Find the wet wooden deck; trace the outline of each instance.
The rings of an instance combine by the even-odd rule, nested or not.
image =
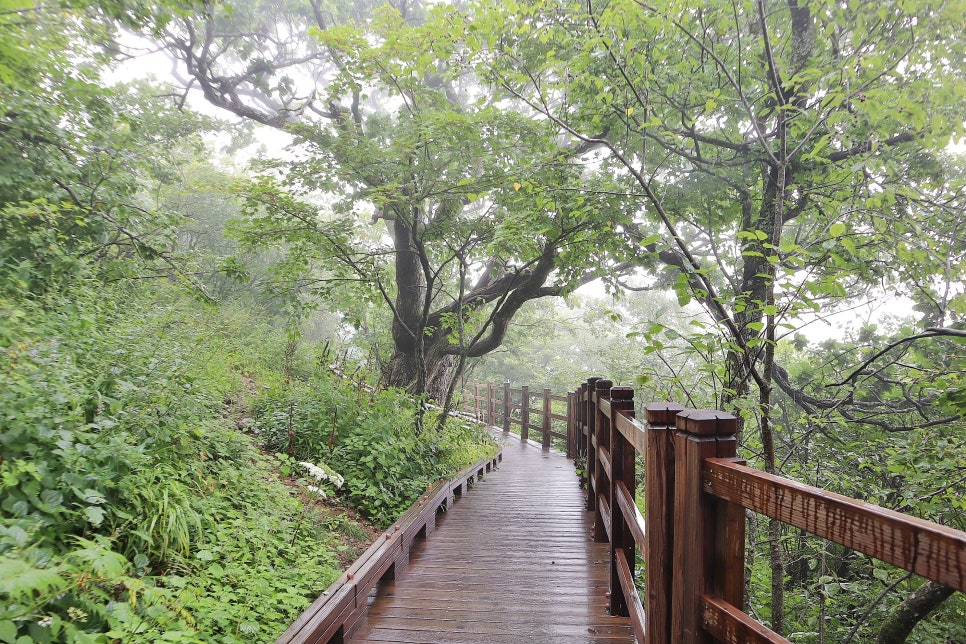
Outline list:
[[[368,615],[348,642],[463,643],[477,642],[517,644],[595,643],[612,644],[635,641],[629,619],[607,614],[608,545],[591,541],[592,515],[584,511],[582,497],[572,463],[557,451],[545,452],[538,445],[510,436],[504,449],[502,465],[456,502],[451,510],[438,518],[435,532],[412,547],[410,564],[394,580],[384,579],[372,594]]]

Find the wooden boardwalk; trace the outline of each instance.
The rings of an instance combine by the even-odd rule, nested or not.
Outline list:
[[[635,641],[629,618],[611,617],[607,611],[609,545],[591,541],[592,515],[586,512],[573,466],[560,452],[543,452],[539,446],[510,436],[504,449],[502,465],[457,501],[452,509],[438,518],[436,530],[412,549],[410,563],[395,579],[384,579],[372,594],[368,615],[348,642],[501,643],[589,643],[612,644]]]

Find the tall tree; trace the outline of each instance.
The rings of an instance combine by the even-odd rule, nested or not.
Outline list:
[[[294,135],[297,160],[282,166],[283,182],[265,180],[250,192],[254,235],[276,236],[305,251],[313,244],[332,272],[330,281],[351,280],[391,309],[393,352],[384,365],[384,383],[444,398],[464,358],[483,355],[501,344],[509,322],[527,301],[568,292],[606,268],[623,263],[627,245],[618,243],[625,208],[612,207],[622,197],[588,190],[547,190],[584,183],[576,159],[585,146],[559,146],[553,135],[556,128],[503,106],[476,81],[474,56],[481,53],[466,46],[467,15],[454,6],[405,2],[378,8],[352,4],[331,10],[318,0],[308,6],[251,2],[168,25],[164,38],[190,76],[189,87],[199,87],[208,101],[237,115]],[[307,200],[306,193],[329,194],[332,202],[328,207]],[[383,226],[383,234],[366,233],[368,223]]]

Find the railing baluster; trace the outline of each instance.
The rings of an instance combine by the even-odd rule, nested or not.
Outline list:
[[[509,381],[505,381],[503,387],[503,430],[504,434],[508,434],[510,431],[511,403],[512,399],[511,390]]]
[[[647,527],[647,541],[644,555],[647,578],[646,603],[646,641],[664,644],[671,643],[671,599],[674,579],[672,568],[672,550],[674,542],[674,466],[673,435],[677,414],[685,408],[677,403],[651,403],[646,408],[647,432],[647,444],[645,472],[645,523]]]
[[[525,385],[522,386],[521,403],[521,440],[524,441],[528,440],[529,436],[529,422],[530,400],[529,387]]]
[[[612,615],[628,616],[628,600],[621,585],[617,552],[623,552],[632,579],[634,570],[636,540],[627,525],[635,517],[626,517],[618,499],[618,482],[623,483],[633,502],[635,490],[635,449],[616,427],[616,414],[633,417],[635,413],[632,387],[612,387],[610,391],[611,404],[610,433],[609,441],[611,453],[612,474],[609,487],[610,503],[612,518],[611,538],[610,611]]]
[[[593,435],[596,442],[594,461],[593,478],[594,484],[592,493],[595,498],[595,517],[594,535],[595,541],[604,542],[608,537],[608,528],[601,503],[601,499],[608,499],[609,489],[609,483],[608,476],[601,464],[600,457],[601,453],[609,450],[610,428],[610,421],[600,410],[601,400],[609,400],[612,381],[608,380],[599,380],[595,383],[594,396],[595,423]]]
[[[552,412],[552,394],[550,388],[545,388],[543,392],[543,413],[542,436],[542,449],[549,450],[551,442]]]
[[[596,384],[601,378],[596,376],[588,379],[586,386],[585,396],[584,437],[586,453],[586,460],[585,464],[587,487],[587,511],[596,512],[597,508],[596,493],[594,489],[596,461],[596,453],[594,445],[596,414],[595,400]]]
[[[575,434],[574,430],[576,425],[575,411],[576,407],[574,403],[576,394],[573,392],[567,392],[567,427],[566,450],[566,457],[572,460],[576,458],[575,443],[574,438]]]
[[[479,409],[479,383],[474,381],[473,386],[473,412],[474,416],[477,420],[481,420]]]
[[[495,387],[493,383],[487,383],[487,424],[491,426],[495,425]]]

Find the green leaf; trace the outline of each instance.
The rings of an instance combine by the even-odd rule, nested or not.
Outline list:
[[[1,641],[7,644],[12,644],[17,639],[17,625],[11,620],[0,620],[0,641]]]
[[[837,222],[832,224],[829,228],[829,232],[832,237],[839,237],[845,233],[847,229],[846,225],[840,222]]]
[[[96,506],[85,506],[85,515],[90,523],[95,526],[100,526],[104,519],[106,514],[103,508]]]
[[[124,556],[109,549],[102,543],[78,537],[77,542],[84,547],[71,553],[72,556],[87,564],[95,574],[106,579],[114,579],[123,575],[127,567],[128,563]]]
[[[47,569],[35,568],[23,561],[0,556],[0,593],[9,595],[12,599],[16,599],[33,597],[35,593],[41,595],[45,595],[67,584],[56,572]]]

